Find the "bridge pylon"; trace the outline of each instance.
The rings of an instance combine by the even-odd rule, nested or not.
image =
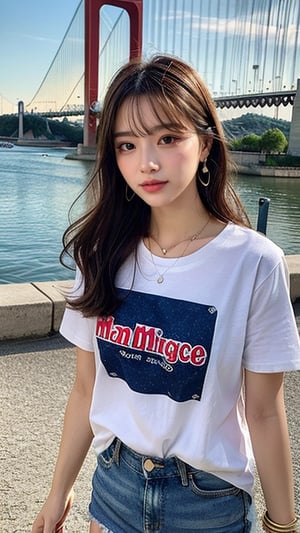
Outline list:
[[[288,153],[293,156],[300,156],[300,78],[297,81],[297,90],[293,105],[292,118],[289,136]]]
[[[96,142],[96,114],[91,112],[90,108],[92,103],[98,100],[99,53],[99,32],[100,10],[103,5],[111,5],[126,10],[129,16],[130,24],[130,59],[141,56],[142,50],[142,0],[85,0],[85,85],[84,108],[84,146],[89,147],[95,146]]]
[[[19,101],[18,104],[18,140],[22,140],[24,136],[24,103],[23,101]]]

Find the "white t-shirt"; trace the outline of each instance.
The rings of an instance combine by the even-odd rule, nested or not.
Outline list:
[[[127,260],[118,273],[116,284],[125,299],[113,316],[106,318],[84,318],[80,312],[66,309],[61,328],[62,335],[82,349],[95,352],[96,377],[90,415],[96,453],[103,452],[116,436],[140,454],[162,457],[176,456],[194,467],[214,474],[251,493],[253,486],[253,455],[244,410],[242,387],[244,368],[254,372],[276,372],[300,369],[299,337],[289,296],[287,267],[281,250],[264,236],[254,231],[229,223],[219,235],[198,251],[178,259],[153,257],[141,241],[138,248],[136,269],[132,257]],[[83,288],[77,275],[77,293]],[[157,283],[158,276],[163,275],[164,283]]]

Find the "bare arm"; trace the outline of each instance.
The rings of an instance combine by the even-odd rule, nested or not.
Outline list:
[[[245,371],[245,378],[246,410],[246,415],[251,437],[257,468],[269,516],[274,521],[281,524],[286,524],[292,521],[295,517],[293,479],[291,455],[284,399],[283,378],[283,373],[269,374],[262,374]]]
[[[76,375],[73,387],[70,394],[65,413],[63,429],[59,451],[51,488],[49,495],[42,509],[33,525],[32,533],[52,533],[56,524],[63,515],[72,491],[72,487],[88,451],[93,437],[89,421],[89,413],[95,377],[95,371],[94,354],[77,348],[77,358]]]

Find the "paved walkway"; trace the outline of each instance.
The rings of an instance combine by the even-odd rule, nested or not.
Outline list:
[[[1,421],[0,440],[0,533],[30,533],[31,525],[47,494],[57,453],[65,404],[72,382],[72,377],[75,368],[74,349],[59,336],[40,340],[0,343],[0,388]],[[300,372],[287,374],[286,383],[287,406],[295,469],[297,512],[300,515],[300,447],[299,424],[300,400]],[[75,486],[76,497],[72,511],[65,527],[65,533],[88,533],[88,519],[87,510],[89,499],[91,478],[95,464],[94,454],[91,449]],[[259,486],[255,494],[259,515],[264,507]],[[298,326],[300,331],[300,303],[295,307]],[[257,533],[261,531],[258,526]]]

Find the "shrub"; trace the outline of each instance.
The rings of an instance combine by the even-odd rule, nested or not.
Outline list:
[[[285,136],[278,128],[273,128],[275,129],[270,129],[264,132],[261,137],[261,151],[268,153],[281,153],[286,151],[288,144],[287,140]]]

